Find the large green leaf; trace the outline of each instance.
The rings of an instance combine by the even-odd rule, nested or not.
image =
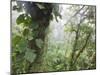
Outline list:
[[[24,56],[26,60],[30,62],[30,63],[34,62],[35,58],[36,58],[36,54],[31,50],[27,50],[25,53],[25,56]]]
[[[43,41],[40,39],[36,39],[36,45],[40,48],[42,48],[43,45]]]
[[[18,44],[20,42],[21,38],[22,37],[17,35],[12,39],[13,45],[15,48],[16,44]]]
[[[17,25],[20,25],[22,22],[24,26],[27,26],[31,24],[32,22],[32,20],[30,16],[26,14],[21,14],[21,16],[20,14],[16,20]]]
[[[24,28],[23,35],[26,36],[29,34],[29,29],[27,27],[25,30]]]
[[[21,14],[21,16],[20,14],[16,20],[16,22],[18,25],[24,22],[24,18],[25,18],[24,14]]]
[[[18,49],[20,53],[24,53],[23,52],[25,53],[27,47],[27,43],[29,43],[24,39],[22,39],[18,45]]]

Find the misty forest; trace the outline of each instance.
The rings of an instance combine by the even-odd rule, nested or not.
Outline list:
[[[95,69],[96,67],[96,18],[96,10],[95,6],[85,5],[76,5],[68,4],[48,3],[31,2],[25,1],[17,1],[13,0],[11,3],[11,25],[11,38],[12,42],[11,59],[11,74],[13,75],[17,75],[23,73],[37,73],[46,72],[71,71],[84,70]]]

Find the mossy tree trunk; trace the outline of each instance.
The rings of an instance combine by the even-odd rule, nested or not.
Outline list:
[[[40,5],[43,5],[45,9],[40,9],[36,7],[34,7],[34,9],[37,8],[35,9],[39,9],[34,11],[38,14],[34,14],[36,15],[34,17],[33,14],[30,14],[34,23],[34,20],[38,26],[35,30],[34,28],[32,32],[33,32],[34,35],[35,33],[35,38],[33,35],[33,39],[29,41],[29,48],[34,49],[35,50],[37,55],[36,58],[33,63],[30,64],[29,68],[29,72],[43,72],[44,70],[44,66],[45,68],[43,61],[44,63],[44,55],[46,51],[45,46],[46,31],[49,25],[50,18],[52,17],[52,13],[51,15],[52,11],[52,5],[50,4],[48,4],[44,3],[46,4],[41,3]],[[42,46],[40,47],[38,46],[36,40],[41,40],[42,42]],[[33,4],[33,7],[35,5],[36,6],[36,4]]]

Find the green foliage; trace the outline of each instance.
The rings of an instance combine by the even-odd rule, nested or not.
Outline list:
[[[29,64],[34,62],[35,58],[36,58],[36,54],[35,51],[28,48],[28,40],[29,40],[33,39],[32,35],[33,33],[32,32],[32,28],[31,30],[30,26],[32,22],[31,21],[31,17],[25,14],[21,14],[21,16],[20,14],[16,20],[17,25],[19,26],[19,25],[23,28],[18,30],[22,31],[20,32],[14,33],[14,35],[12,37],[12,50],[13,48],[12,53],[12,62],[13,60],[12,65],[12,71],[13,69],[12,74],[26,73],[28,70]]]
[[[88,33],[93,31],[93,28],[92,27],[87,25],[88,24],[84,25],[84,24],[80,27],[80,31],[85,32],[83,33]]]
[[[24,22],[24,14],[22,14],[17,18],[16,22],[18,25]]]
[[[25,30],[24,28],[23,35],[26,36],[29,34],[29,29],[27,27]]]
[[[13,40],[13,45],[16,46],[19,42],[21,40],[21,36],[16,35],[16,36],[13,37],[12,42]]]
[[[76,28],[71,27],[73,26],[68,25],[64,27],[64,31],[67,32],[72,32],[76,31]]]
[[[44,47],[43,46],[43,41],[40,39],[36,39],[36,45],[40,48]]]
[[[16,20],[17,25],[23,24],[25,26],[30,25],[32,21],[30,16],[26,14],[21,14],[21,16],[20,14]]]
[[[41,39],[41,37],[44,37],[40,34],[43,32],[47,34],[48,35],[48,26],[46,29],[43,21],[43,26],[41,23],[41,27],[38,22],[32,21],[31,15],[30,17],[28,14],[22,13],[24,14],[21,14],[17,17],[16,22],[18,27],[22,27],[22,29],[16,30],[18,32],[14,33],[13,31],[11,32],[15,34],[12,35],[12,65],[11,63],[12,69],[12,75],[15,75],[21,73],[35,72],[35,70],[39,70],[38,72],[58,71],[78,70],[89,69],[94,69],[96,66],[96,55],[95,50],[96,46],[95,45],[95,41],[93,38],[95,35],[95,26],[88,22],[85,23],[84,21],[78,26],[80,24],[76,24],[76,20],[70,19],[72,20],[69,24],[65,24],[64,29],[65,32],[61,34],[65,34],[64,38],[63,39],[65,40],[58,41],[57,39],[57,41],[52,38],[51,39],[52,35],[50,35],[46,37],[43,38],[45,39]],[[58,16],[61,20],[62,18],[59,12],[59,8],[56,7],[54,7],[53,12],[52,12],[55,18],[54,18],[58,23]],[[71,10],[72,10],[73,13],[79,9],[80,8],[79,6],[75,7],[74,8],[74,4]],[[43,5],[39,4],[37,6],[42,10],[47,8]],[[49,18],[51,21],[52,16],[50,16]],[[31,50],[30,46],[34,47]],[[41,35],[41,36],[37,38],[38,35]],[[70,56],[72,56],[72,52],[73,53],[73,58]],[[15,10],[18,7],[14,7]],[[32,39],[32,45],[30,42]],[[68,33],[68,36],[65,36],[67,35],[66,33]],[[89,33],[90,35],[88,39],[88,37]],[[74,47],[74,43],[76,44]],[[58,33],[60,32],[58,31],[57,31]],[[78,35],[75,34],[79,33],[78,34]],[[41,70],[39,69],[40,67],[41,69]],[[75,15],[74,17],[76,18]],[[43,53],[41,54],[38,53]],[[48,17],[47,15],[46,17]],[[57,38],[59,38],[58,36]],[[87,41],[87,45],[86,43]],[[71,63],[72,61],[72,65]],[[41,65],[42,63],[42,67]],[[88,18],[87,19],[88,21]],[[46,39],[47,38],[49,39]],[[35,48],[37,49],[34,49]],[[73,52],[74,51],[74,54]]]
[[[25,54],[24,58],[31,63],[34,62],[35,58],[36,58],[36,54],[31,50],[28,49],[25,53]]]

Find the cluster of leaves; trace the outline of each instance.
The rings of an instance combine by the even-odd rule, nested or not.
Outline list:
[[[32,23],[31,18],[31,17],[26,14],[20,14],[17,19],[16,22],[19,27],[20,27],[21,25],[22,29],[18,28],[17,30],[18,30],[22,31],[20,32],[15,33],[17,32],[14,33],[13,31],[12,40],[12,62],[13,60],[12,65],[12,74],[25,73],[28,71],[29,64],[34,62],[34,61],[36,57],[36,55],[35,50],[30,49],[28,46],[28,40],[34,39],[33,38],[32,34],[34,33],[30,32],[33,30],[29,28]]]

